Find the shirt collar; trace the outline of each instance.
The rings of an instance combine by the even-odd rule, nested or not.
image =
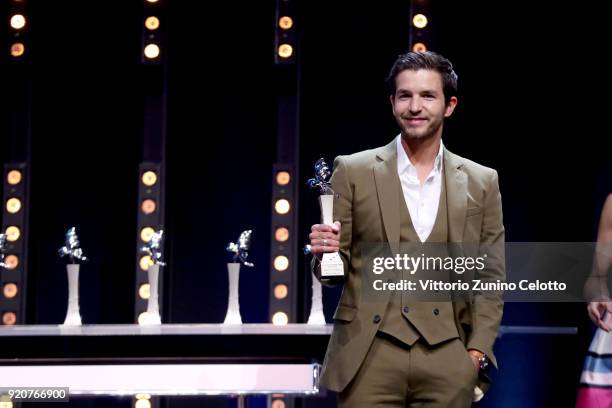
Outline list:
[[[398,174],[402,174],[407,171],[412,172],[416,172],[416,168],[414,166],[411,162],[404,149],[402,145],[401,138],[401,134],[396,137],[397,155]],[[444,145],[441,139],[438,152],[436,156],[433,170],[437,172],[441,171]]]

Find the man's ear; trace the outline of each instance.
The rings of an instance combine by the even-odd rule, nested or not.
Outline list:
[[[457,97],[453,96],[449,99],[449,101],[447,105],[446,105],[444,117],[450,117],[453,113],[457,105],[458,101]]]
[[[394,109],[394,96],[392,93],[390,96],[389,94],[389,98],[393,111]]]

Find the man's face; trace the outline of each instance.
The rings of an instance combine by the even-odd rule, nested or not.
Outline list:
[[[395,95],[391,95],[390,99],[393,109],[393,113],[405,139],[426,139],[434,136],[441,135],[444,119],[452,114],[457,103],[457,97],[451,97],[448,105],[445,104],[443,89],[442,77],[437,71],[420,69],[418,70],[405,70],[399,73],[396,78],[396,90]]]

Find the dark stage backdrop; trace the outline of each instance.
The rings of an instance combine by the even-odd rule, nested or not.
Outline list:
[[[611,191],[612,170],[606,125],[607,69],[603,61],[609,27],[596,19],[604,14],[595,2],[580,3],[580,9],[559,7],[542,9],[510,2],[471,3],[435,1],[431,24],[436,34],[431,48],[452,59],[459,75],[460,105],[445,129],[444,144],[451,150],[499,171],[508,241],[594,241],[598,216],[606,194]],[[140,1],[117,1],[93,3],[32,1],[33,106],[32,113],[29,323],[59,324],[65,315],[67,290],[64,269],[56,254],[67,226],[78,226],[83,247],[92,260],[84,266],[81,278],[81,310],[85,323],[132,323],[136,192],[142,141],[142,96],[138,78],[141,31]],[[247,227],[255,230],[251,257],[257,266],[241,275],[241,308],[245,323],[267,321],[271,171],[276,153],[276,68],[273,64],[274,2],[169,2],[167,21],[168,56],[167,245],[167,322],[221,322],[225,313],[227,289],[224,246]],[[299,1],[297,20],[302,34],[300,47],[301,183],[312,173],[312,163],[322,155],[328,159],[385,144],[397,135],[383,81],[396,56],[407,50],[409,2]],[[511,304],[506,307],[504,324],[542,324],[579,326],[577,338],[503,339],[500,344],[501,377],[482,406],[517,406],[509,395],[518,389],[522,406],[572,406],[582,360],[592,331],[582,304]],[[300,231],[305,244],[309,226],[319,219],[315,194],[301,189]],[[326,314],[330,320],[340,289],[325,289]],[[303,308],[308,311],[309,277],[303,274]],[[2,136],[2,160],[6,161],[11,143]],[[3,88],[12,86],[9,78],[2,74]],[[0,97],[3,108],[11,102]]]
[[[30,282],[28,295],[29,323],[53,324],[62,322],[65,314],[67,290],[64,260],[59,260],[57,249],[63,245],[63,235],[68,227],[75,225],[85,253],[91,260],[82,266],[80,285],[81,312],[85,323],[130,323],[133,312],[135,223],[138,168],[142,139],[142,100],[138,86],[138,64],[139,42],[128,40],[141,35],[136,7],[116,8],[119,3],[108,3],[94,9],[78,2],[55,3],[38,1],[31,4],[32,133],[31,152]]]
[[[276,158],[276,102],[272,46],[274,38],[274,2],[246,2],[238,7],[230,2],[209,5],[195,13],[186,12],[186,4],[171,3],[168,55],[169,59],[168,212],[173,277],[171,319],[175,322],[223,322],[226,310],[228,286],[226,264],[232,257],[224,250],[228,242],[236,240],[243,229],[254,230],[250,256],[256,267],[241,269],[241,312],[244,323],[267,322],[272,165]]]

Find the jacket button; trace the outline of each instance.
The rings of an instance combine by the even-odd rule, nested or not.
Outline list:
[[[408,313],[409,312],[409,308],[408,306],[404,306],[402,310],[403,310],[404,313]]]
[[[374,315],[373,319],[373,323],[378,324],[381,320],[381,319],[380,315],[376,314],[377,315]]]
[[[437,316],[438,314],[439,316],[439,310],[438,308],[434,308],[433,310],[433,314]]]

